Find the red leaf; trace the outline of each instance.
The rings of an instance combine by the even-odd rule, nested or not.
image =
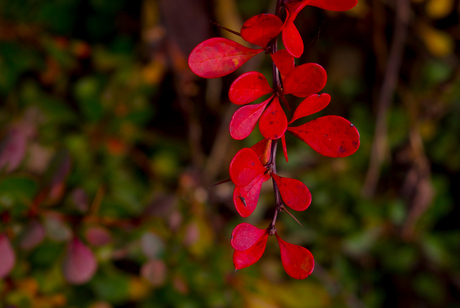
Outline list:
[[[241,75],[234,81],[230,87],[229,92],[229,98],[232,103],[239,105],[243,105],[252,102],[266,94],[273,92],[273,91],[264,75],[258,72],[252,71]]]
[[[254,151],[249,148],[243,148],[235,155],[230,164],[230,169],[229,171],[232,182],[237,186],[246,186],[259,175],[265,172],[266,170],[261,163],[257,155]]]
[[[308,4],[309,6],[313,6],[318,7],[322,9],[334,11],[345,11],[354,8],[357,4],[358,0],[310,0]]]
[[[306,186],[301,182],[295,179],[281,177],[273,173],[272,176],[276,183],[279,189],[283,202],[288,206],[294,210],[299,211],[306,210],[311,203],[311,196],[310,192]]]
[[[271,55],[273,61],[280,72],[283,78],[292,70],[293,70],[295,66],[295,62],[294,58],[286,49],[282,49]]]
[[[282,139],[281,137],[283,151],[284,157],[285,155],[286,162],[288,162],[288,158],[287,149],[286,145],[285,134],[283,134]]]
[[[270,159],[271,149],[272,140],[268,139],[264,139],[259,142],[251,147],[251,148],[258,156],[262,164],[263,165],[267,164]]]
[[[292,2],[286,1],[285,3],[287,14],[285,22],[285,24],[290,23],[294,21],[298,14],[306,5],[310,4],[310,0],[304,0],[300,1],[290,1]],[[337,0],[340,1],[342,0]]]
[[[266,47],[270,41],[274,38],[280,33],[283,26],[283,23],[280,18],[275,15],[271,14],[261,14],[253,17],[246,21],[243,25],[240,33],[243,39],[250,43],[263,47]]]
[[[264,112],[261,117],[259,123],[259,128],[262,135],[267,139],[271,139],[275,140],[280,138],[285,132],[287,128],[287,119],[285,114],[283,110],[280,105],[278,97],[275,97],[273,101]]]
[[[222,38],[211,38],[201,43],[193,49],[189,57],[188,63],[192,71],[197,75],[204,78],[215,78],[227,75],[233,72],[255,55],[263,51],[263,49],[254,49],[246,47],[228,39]]]
[[[278,234],[275,234],[279,244],[282,264],[287,274],[293,278],[298,279],[303,279],[309,276],[313,272],[314,266],[314,260],[313,256],[309,250],[301,246],[296,245],[286,242],[279,237]]]
[[[291,94],[298,97],[306,97],[317,92],[321,91],[326,84],[327,79],[327,75],[325,69],[318,64],[314,63],[309,63],[298,66],[289,73],[286,76],[283,82],[284,86],[284,94]]]
[[[232,117],[229,128],[231,137],[237,140],[241,140],[245,138],[250,135],[264,110],[266,106],[273,97],[273,96],[263,102],[258,104],[256,104],[243,106],[236,111],[235,112]]]
[[[6,234],[2,233],[4,234],[0,234],[0,279],[2,279],[6,277],[11,271],[14,267],[16,259],[15,253],[8,238]]]
[[[253,264],[259,260],[263,253],[265,249],[268,237],[268,233],[266,231],[259,239],[255,244],[248,249],[241,251],[235,250],[233,256],[233,262],[236,269],[241,269],[249,266]]]
[[[236,250],[246,250],[253,246],[261,237],[267,231],[264,229],[260,229],[248,223],[242,223],[237,225],[232,232],[231,245]]]
[[[289,127],[288,130],[298,138],[305,142],[317,152],[325,156],[334,157],[345,157],[354,153],[358,148],[360,143],[358,130],[347,120],[338,116],[324,116],[297,127]]]
[[[69,244],[66,257],[63,264],[63,270],[64,276],[67,281],[72,284],[82,284],[88,281],[92,278],[96,271],[97,267],[97,263],[93,253],[89,248],[82,243],[79,239],[75,237]]]
[[[255,209],[257,205],[261,189],[263,182],[269,179],[271,175],[266,175],[262,173],[258,175],[255,179],[245,186],[235,186],[233,197],[234,204],[237,211],[242,217],[247,217],[251,215]]]
[[[285,27],[282,33],[282,37],[283,43],[286,49],[293,57],[298,58],[303,54],[304,50],[304,46],[302,38],[293,22],[288,22]]]
[[[302,101],[295,111],[293,117],[289,123],[291,123],[298,119],[315,113],[320,111],[326,107],[330,103],[331,98],[329,94],[324,93],[319,95],[317,94],[313,94],[308,97]]]

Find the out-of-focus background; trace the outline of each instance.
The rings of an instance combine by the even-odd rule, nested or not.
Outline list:
[[[232,264],[231,231],[236,224],[246,221],[265,228],[273,215],[274,196],[270,182],[264,185],[256,212],[248,220],[238,216],[232,202],[233,184],[211,185],[227,178],[229,161],[240,148],[251,146],[261,139],[257,128],[245,141],[234,141],[229,137],[228,124],[235,107],[227,99],[228,86],[242,71],[259,70],[271,79],[271,63],[268,56],[260,54],[235,73],[220,79],[205,80],[192,75],[187,64],[188,53],[200,42],[215,35],[240,39],[213,26],[209,19],[238,32],[243,21],[257,14],[274,11],[274,1],[246,0],[5,0],[0,3],[0,220],[0,307],[69,307],[284,307],[460,307],[460,64],[460,4],[458,0],[360,0],[357,7],[345,13],[330,12],[307,6],[295,20],[307,48],[298,63],[317,62],[329,72],[325,92],[332,96],[331,104],[319,115],[340,115],[350,120],[361,133],[361,146],[355,154],[346,158],[323,158],[297,139],[287,136],[289,163],[278,157],[278,174],[303,181],[312,193],[313,203],[305,212],[295,213],[304,228],[282,212],[276,226],[284,240],[309,248],[316,258],[315,272],[302,282],[288,277],[282,268],[276,240],[270,238],[262,259],[251,267],[235,272]]]

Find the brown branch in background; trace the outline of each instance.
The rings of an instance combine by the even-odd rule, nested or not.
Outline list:
[[[388,61],[386,66],[386,70],[384,75],[384,79],[378,100],[378,106],[375,133],[371,154],[369,166],[364,184],[361,192],[363,196],[369,198],[374,195],[379,179],[381,166],[384,160],[385,153],[387,150],[387,116],[391,101],[396,88],[407,37],[409,16],[410,16],[410,0],[396,0],[396,13],[394,33]]]

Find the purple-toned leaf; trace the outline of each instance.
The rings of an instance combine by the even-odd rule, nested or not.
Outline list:
[[[237,186],[245,186],[253,180],[259,175],[265,173],[266,170],[261,163],[258,156],[254,151],[249,148],[243,148],[235,155],[230,164],[229,172],[232,182]]]
[[[77,285],[85,283],[91,279],[95,273],[97,269],[97,262],[94,255],[92,251],[77,238],[75,237],[69,244],[67,249],[67,253],[63,265],[63,273],[65,278],[69,283]]]
[[[236,270],[241,269],[249,266],[253,264],[259,260],[263,254],[265,249],[268,237],[268,233],[266,231],[259,239],[255,244],[248,249],[243,251],[235,250],[233,254],[233,262]]]
[[[304,50],[304,46],[302,38],[293,22],[289,22],[291,23],[286,23],[285,27],[282,33],[282,37],[283,43],[286,49],[293,57],[298,58],[303,54]]]
[[[189,66],[194,73],[199,76],[205,78],[215,78],[227,75],[233,72],[255,55],[263,51],[263,49],[254,49],[246,47],[228,39],[222,38],[211,38],[201,43],[193,49],[188,59]]]
[[[85,237],[88,243],[93,246],[98,247],[103,246],[111,242],[112,238],[112,237],[108,230],[105,228],[101,226],[91,226],[87,228],[85,233]]]
[[[18,168],[21,163],[22,162],[26,152],[27,142],[31,134],[31,128],[25,125],[17,125],[9,130],[8,134],[4,141],[0,145],[0,170],[5,169],[8,173],[13,171]]]
[[[142,235],[141,239],[140,244],[141,242],[141,248],[143,252],[148,258],[153,259],[159,256],[164,250],[164,244],[162,238],[152,232],[146,232]]]
[[[245,186],[235,186],[233,197],[233,201],[236,209],[239,214],[243,217],[247,217],[251,215],[255,209],[257,205],[260,193],[261,188],[264,181],[269,179],[262,172],[253,180]]]
[[[276,66],[280,72],[282,77],[286,76],[290,71],[294,69],[295,65],[295,61],[293,56],[285,49],[281,49],[283,50],[279,50],[275,53],[271,54],[272,59]]]
[[[313,272],[314,268],[314,260],[313,256],[309,250],[301,246],[296,245],[286,242],[279,237],[278,234],[275,234],[279,245],[282,263],[283,267],[288,275],[293,278],[298,279],[302,279],[306,278]]]
[[[354,153],[358,148],[360,143],[358,130],[347,120],[338,116],[325,116],[296,127],[289,127],[288,130],[295,136],[305,142],[317,152],[325,156],[332,157],[345,157]]]
[[[88,211],[89,207],[89,203],[88,196],[85,191],[81,188],[76,188],[72,191],[71,196],[71,198],[72,202],[77,209],[82,213],[86,213]]]
[[[271,14],[261,14],[253,17],[246,21],[243,25],[240,33],[243,39],[250,43],[263,47],[266,47],[270,41],[274,38],[280,33],[283,26],[283,23],[280,18],[275,15]]]
[[[0,279],[2,279],[6,277],[11,271],[14,267],[16,259],[15,252],[6,234],[4,233],[0,235]]]
[[[278,97],[275,97],[273,101],[266,109],[260,118],[259,124],[259,128],[261,133],[264,138],[269,139],[275,140],[280,138],[285,132],[287,128],[287,119],[285,114],[283,110],[280,105]]]
[[[234,81],[230,87],[229,92],[229,100],[233,103],[238,105],[242,105],[250,103],[256,100],[264,95],[271,93],[273,91],[264,75],[258,72],[252,71],[243,74],[236,79]]]
[[[300,118],[305,117],[320,111],[326,107],[330,103],[331,98],[329,94],[324,93],[322,94],[313,94],[308,97],[302,101],[296,109],[292,118],[289,124]]]
[[[236,250],[246,250],[253,246],[261,237],[265,233],[267,232],[266,229],[260,229],[248,223],[242,223],[237,225],[232,232],[231,243],[232,247]]]
[[[298,97],[306,97],[318,92],[322,90],[326,84],[327,78],[326,72],[323,67],[318,64],[314,63],[309,63],[298,66],[289,73],[286,76],[283,82],[284,88],[284,94],[291,94]]]
[[[294,210],[298,211],[302,211],[307,209],[310,204],[312,199],[311,194],[307,187],[301,182],[295,179],[281,177],[275,174],[271,174],[276,183],[279,189],[280,194],[283,201],[286,205]]]
[[[259,119],[265,108],[272,98],[272,97],[263,102],[258,104],[253,104],[244,106],[235,111],[232,117],[229,128],[231,137],[236,140],[241,140],[245,138],[250,135]]]
[[[20,238],[19,247],[22,249],[26,250],[30,250],[34,248],[43,241],[43,240],[45,236],[45,230],[41,223],[36,219],[32,219],[27,225],[25,228],[23,233]]]
[[[141,267],[141,276],[145,278],[148,281],[154,286],[161,286],[165,283],[167,276],[167,268],[163,260],[153,259],[151,260],[150,260]]]

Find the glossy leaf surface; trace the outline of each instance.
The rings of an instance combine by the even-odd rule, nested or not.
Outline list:
[[[295,25],[291,22],[286,24],[285,28],[282,33],[282,37],[283,43],[286,49],[293,57],[298,58],[303,54],[304,50],[304,46],[302,38]]]
[[[242,107],[235,111],[232,117],[229,128],[231,137],[234,139],[239,140],[243,139],[250,135],[264,110],[267,105],[271,99],[271,98],[261,103],[257,104],[247,105]]]
[[[262,164],[263,165],[264,165],[269,161],[271,152],[271,148],[272,140],[268,139],[263,139],[251,147],[251,148],[258,156]]]
[[[261,163],[258,156],[254,151],[249,148],[243,148],[235,155],[230,164],[230,177],[233,183],[237,186],[245,186],[253,180],[259,175],[265,172],[266,170]]]
[[[69,243],[66,256],[63,265],[63,270],[64,276],[67,281],[72,284],[82,284],[88,281],[92,278],[96,271],[97,267],[97,262],[94,255],[92,251],[77,238],[75,238]]]
[[[298,97],[306,97],[322,90],[326,84],[327,78],[326,72],[323,67],[318,64],[314,63],[309,63],[298,66],[289,73],[286,76],[283,82],[284,88],[284,94],[290,94],[294,95]]]
[[[276,183],[279,189],[283,202],[288,206],[294,210],[298,211],[302,211],[307,209],[310,204],[312,199],[311,194],[307,187],[301,182],[295,179],[281,177],[275,174],[271,174]]]
[[[358,130],[347,120],[338,116],[324,116],[297,127],[289,127],[288,130],[298,138],[305,142],[317,152],[325,156],[334,157],[345,157],[354,153],[358,148],[360,143]]]
[[[268,237],[268,233],[264,233],[254,245],[248,249],[243,251],[235,250],[233,254],[233,262],[236,269],[241,269],[249,266],[253,264],[259,260],[263,254],[265,249]]]
[[[233,72],[251,58],[262,51],[264,49],[254,49],[246,47],[228,39],[222,38],[211,38],[201,43],[193,49],[189,57],[188,63],[192,71],[197,75],[204,78],[215,78],[227,75]]]
[[[260,229],[248,223],[242,223],[237,225],[232,232],[231,245],[236,250],[246,250],[253,246],[266,231],[265,229]]]
[[[231,102],[238,105],[242,105],[250,103],[267,94],[273,92],[273,91],[264,75],[258,72],[252,71],[243,74],[236,79],[235,80],[230,87],[229,92],[229,98]]]
[[[298,119],[315,113],[320,111],[326,107],[330,103],[331,98],[329,94],[324,93],[319,95],[317,94],[313,94],[308,97],[302,101],[296,109],[292,118],[289,123],[291,123]]]
[[[255,209],[257,205],[260,193],[261,188],[264,181],[268,180],[267,176],[261,173],[253,180],[245,186],[235,186],[233,197],[233,201],[236,209],[240,216],[247,217],[251,215]]]
[[[288,275],[296,279],[302,279],[306,278],[313,272],[314,266],[314,260],[313,256],[309,250],[301,246],[295,245],[282,240],[276,233],[276,237],[280,248],[281,259],[283,267]]]
[[[1,234],[0,235],[0,279],[4,278],[10,273],[14,266],[16,261],[16,256],[14,251],[9,240],[9,239],[5,233]]]
[[[266,109],[260,118],[259,124],[259,128],[261,133],[264,138],[269,139],[275,140],[280,138],[285,132],[287,128],[287,119],[285,114],[279,102],[278,97],[275,97],[273,101]]]
[[[250,43],[263,47],[266,47],[270,41],[274,38],[280,33],[283,26],[283,23],[280,18],[275,15],[271,14],[261,14],[253,17],[246,21],[243,25],[240,33],[243,39]]]
[[[281,49],[283,50],[278,50],[276,53],[270,54],[273,61],[280,72],[282,77],[286,76],[289,72],[293,70],[295,66],[295,62],[294,57],[285,49]]]

